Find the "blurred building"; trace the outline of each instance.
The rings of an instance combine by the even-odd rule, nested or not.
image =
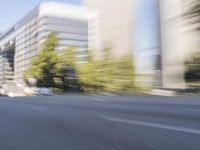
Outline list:
[[[92,48],[96,53],[95,52],[96,57],[101,57],[102,55],[102,51],[105,49],[111,49],[112,51],[113,56],[119,57],[123,55],[132,54],[133,44],[133,32],[134,14],[135,0],[126,0],[125,2],[121,0],[83,0],[83,4],[89,8],[97,11],[97,14],[99,18],[98,23],[94,26],[90,26],[90,30],[94,30],[89,34],[99,40],[99,44],[97,41],[97,49]]]
[[[184,17],[184,14],[189,13],[191,8],[191,4],[196,0],[160,0],[161,26],[161,39],[162,47],[161,51],[162,57],[162,85],[164,88],[177,89],[182,89],[186,88],[185,75],[185,62],[194,52],[199,50],[200,37],[200,33],[194,28],[200,23],[193,23],[195,18],[190,18]]]
[[[134,62],[138,84],[154,88],[178,89],[182,89],[186,88],[185,73],[185,60],[192,55],[194,51],[199,51],[200,36],[199,38],[200,33],[194,29],[197,24],[190,25],[190,23],[195,22],[194,18],[185,18],[184,15],[191,7],[192,3],[197,0],[127,0],[123,1],[119,0],[83,0],[84,5],[90,8],[96,9],[98,11],[99,21],[99,32],[91,32],[91,34],[98,35],[100,43],[99,49],[95,49],[97,56],[101,57],[103,50],[109,48],[112,50],[112,55],[119,57],[123,55],[130,54],[133,52]]]
[[[136,7],[135,31],[137,31],[133,33],[136,35],[135,42],[134,54],[135,58],[136,70],[139,78],[140,83],[148,85],[153,88],[176,89],[183,89],[187,88],[185,77],[186,68],[185,65],[186,60],[192,56],[195,51],[200,51],[199,47],[200,39],[200,33],[197,29],[200,25],[197,21],[195,24],[195,19],[199,18],[191,17],[186,13],[190,13],[191,6],[194,5],[195,0],[137,0]]]
[[[47,39],[47,35],[51,32],[55,32],[59,39],[59,44],[56,50],[62,50],[68,47],[72,47],[76,48],[77,58],[79,62],[85,61],[87,55],[88,45],[88,21],[89,15],[93,14],[87,10],[87,8],[80,6],[70,5],[62,3],[52,2],[43,2],[34,9],[26,15],[20,20],[15,24],[6,32],[0,37],[0,83],[4,83],[16,81],[21,81],[23,77],[23,73],[30,63],[31,59],[37,54],[40,48],[42,43]]]
[[[83,0],[83,4],[90,8],[94,9],[98,11],[99,19],[99,32],[94,32],[90,34],[98,33],[99,37],[100,44],[99,49],[95,49],[96,55],[97,57],[101,57],[104,49],[111,49],[112,53],[112,56],[119,57],[126,55],[132,55],[133,57],[137,79],[138,84],[148,85],[152,87],[153,85],[160,86],[161,79],[160,70],[160,54],[159,27],[158,0],[124,0],[126,1],[118,0]],[[156,80],[160,79],[155,84],[155,74],[158,78]]]

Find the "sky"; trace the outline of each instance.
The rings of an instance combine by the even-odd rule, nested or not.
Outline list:
[[[5,32],[9,27],[13,25],[22,17],[38,4],[45,0],[2,0],[0,6],[0,32]],[[67,3],[80,5],[81,1],[80,3],[81,0],[55,0],[53,1],[63,2]]]
[[[159,16],[158,16],[157,0],[137,0],[138,4],[137,2],[138,7],[136,11],[137,15],[136,22],[136,31],[137,41],[137,45],[139,49],[146,49],[159,46],[158,40],[159,30],[159,19],[158,21]]]
[[[135,33],[136,39],[135,44],[136,42],[135,51],[135,60],[137,68],[141,70],[141,71],[145,70],[146,71],[152,70],[156,62],[155,61],[155,55],[159,53],[159,20],[157,0],[137,0],[137,7],[138,5],[136,12],[136,28]]]

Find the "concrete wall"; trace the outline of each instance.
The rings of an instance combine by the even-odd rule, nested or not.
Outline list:
[[[197,31],[193,31],[191,27],[187,22],[188,20],[182,18],[182,14],[186,11],[188,6],[184,4],[185,0],[160,0],[161,14],[161,28],[162,50],[162,71],[163,87],[166,88],[182,89],[186,88],[185,79],[184,80],[185,68],[184,63],[187,58],[196,50],[197,50],[197,46],[199,42],[199,34]]]
[[[116,58],[129,53],[132,52],[133,46],[133,26],[134,20],[133,22],[134,14],[134,0],[124,0],[126,1],[118,0],[83,0],[83,4],[90,8],[96,9],[99,13],[99,35],[100,45],[99,49],[95,50],[96,52],[96,56],[101,58],[102,54],[102,50],[107,48],[111,48],[114,52],[112,53]]]

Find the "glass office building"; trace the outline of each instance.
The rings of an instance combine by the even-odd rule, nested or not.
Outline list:
[[[0,59],[1,63],[0,68],[0,84],[14,81],[18,82],[22,81],[23,77],[23,73],[26,69],[30,63],[31,59],[37,54],[43,42],[46,40],[49,33],[54,32],[56,33],[59,40],[59,44],[56,50],[59,51],[64,49],[68,47],[73,47],[76,49],[77,57],[78,62],[84,62],[87,56],[88,44],[88,17],[90,13],[85,7],[70,5],[62,3],[52,2],[43,2],[25,16],[0,37]]]

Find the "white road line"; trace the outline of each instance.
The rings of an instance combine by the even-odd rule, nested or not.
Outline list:
[[[195,112],[199,112],[200,114],[200,109],[188,109],[191,111]]]
[[[200,129],[196,129],[183,127],[170,125],[163,124],[151,122],[142,121],[136,120],[132,120],[120,118],[114,117],[104,116],[100,116],[100,117],[110,121],[119,122],[131,124],[136,125],[150,127],[163,129],[176,131],[188,133],[196,134],[200,135]]]
[[[26,107],[33,110],[42,111],[46,111],[46,109],[42,107],[38,106],[34,106],[26,105]]]
[[[95,97],[91,97],[92,99],[98,101],[103,102],[106,101],[101,98]]]

